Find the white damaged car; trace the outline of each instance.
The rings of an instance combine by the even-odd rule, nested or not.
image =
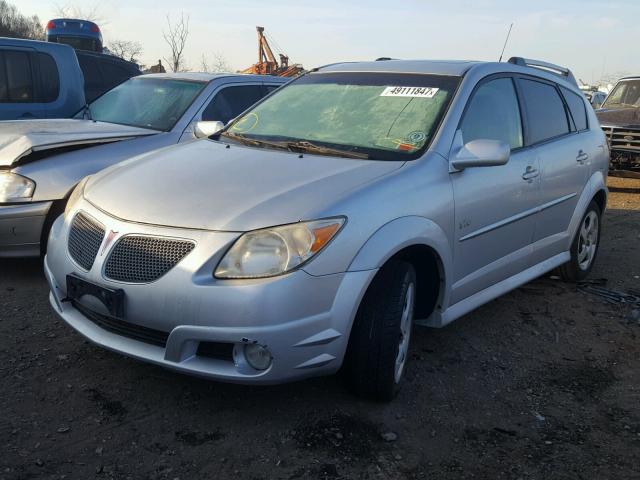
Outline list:
[[[132,78],[95,100],[73,119],[10,121],[0,122],[0,257],[38,256],[42,253],[51,224],[63,212],[71,191],[86,176],[129,158],[160,148],[205,136],[213,126],[227,122],[288,80],[270,76],[222,74],[179,73],[145,75]]]

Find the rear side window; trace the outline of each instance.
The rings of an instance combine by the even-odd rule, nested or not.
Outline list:
[[[223,89],[216,95],[205,109],[202,116],[202,120],[209,121],[221,121],[225,124],[247,109],[263,97],[262,89],[260,85],[247,85],[245,86],[239,86],[227,87]]]
[[[560,87],[567,103],[577,131],[585,130],[588,128],[587,115],[585,105],[585,103],[581,97],[575,93],[563,87]]]
[[[34,103],[34,89],[31,65],[28,52],[18,51],[7,51],[4,52],[8,94],[8,101],[18,103]]]
[[[479,139],[498,140],[508,144],[513,149],[523,147],[523,137],[520,111],[513,81],[509,78],[500,78],[483,83],[476,91],[469,103],[462,122],[461,127],[464,143]]]
[[[569,133],[569,126],[566,111],[562,100],[556,88],[552,85],[532,80],[522,79],[519,82],[526,109],[526,118],[528,129],[528,144],[534,144],[558,137]]]
[[[97,62],[89,56],[83,55],[78,55],[79,64],[83,73],[85,94],[87,103],[89,103],[99,96],[103,90],[103,86],[101,74],[98,68]]]
[[[59,97],[60,82],[58,69],[54,60],[50,55],[42,53],[38,53],[38,57],[40,77],[40,101],[46,103],[55,101]]]

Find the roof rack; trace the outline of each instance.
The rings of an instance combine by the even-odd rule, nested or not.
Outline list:
[[[530,67],[539,69],[556,75],[564,78],[568,81],[578,86],[578,84],[573,74],[570,69],[550,63],[538,60],[524,58],[522,57],[511,57],[508,61],[509,63],[525,67]]]

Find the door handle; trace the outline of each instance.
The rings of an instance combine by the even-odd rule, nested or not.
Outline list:
[[[531,166],[527,166],[526,171],[522,174],[522,178],[530,183],[534,180],[533,179],[539,176],[539,172],[535,167]]]
[[[582,150],[580,150],[577,157],[576,156],[576,161],[581,164],[583,164],[587,159],[588,161],[589,156],[587,153]]]

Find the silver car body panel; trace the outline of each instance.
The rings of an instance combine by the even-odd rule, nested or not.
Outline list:
[[[357,308],[377,270],[402,249],[418,246],[430,249],[436,257],[441,283],[435,308],[428,318],[417,318],[416,322],[440,328],[479,306],[568,261],[571,242],[590,201],[597,195],[605,194],[609,151],[592,109],[586,109],[591,129],[515,151],[505,166],[453,169],[449,161],[457,152],[456,134],[463,112],[477,84],[493,74],[529,75],[552,81],[580,94],[575,86],[552,74],[510,64],[467,62],[382,61],[357,64],[331,65],[321,71],[411,72],[462,76],[459,87],[429,148],[420,159],[404,162],[368,161],[303,154],[303,158],[286,152],[204,142],[167,148],[92,176],[86,187],[85,198],[72,210],[89,212],[119,235],[134,233],[175,236],[196,240],[196,248],[165,276],[150,285],[132,285],[113,282],[101,274],[104,261],[100,255],[90,273],[83,273],[68,255],[67,242],[70,218],[59,218],[52,231],[46,267],[52,288],[51,301],[59,315],[91,340],[110,349],[193,374],[246,383],[271,383],[334,372],[341,364]],[[235,239],[245,231],[286,223],[336,216],[347,217],[345,226],[329,245],[301,268],[281,277],[251,280],[215,280],[213,270]],[[171,331],[167,348],[150,351],[147,344],[102,331],[65,301],[65,276],[72,273],[109,288],[122,288],[132,307],[126,321],[151,327],[160,327]],[[238,342],[244,337],[274,347],[274,363],[265,374],[247,373],[246,364],[228,362],[223,371],[194,353],[199,340]],[[522,178],[528,167],[539,169],[541,175],[533,179]],[[588,152],[588,161],[575,161],[579,149]],[[153,177],[153,182],[143,185],[136,178]],[[273,338],[265,332],[278,332]]]
[[[72,119],[51,119],[49,120],[11,121],[4,121],[0,127],[0,166],[10,166],[18,162],[30,153],[77,145],[97,144],[159,133],[152,130],[109,123]]]
[[[81,179],[120,162],[131,159],[148,152],[176,144],[195,140],[193,133],[193,125],[202,118],[203,110],[219,91],[230,86],[243,85],[282,85],[288,80],[280,77],[234,74],[176,73],[143,75],[139,77],[179,79],[207,82],[203,90],[170,131],[162,132],[148,129],[88,120],[70,119],[15,121],[0,122],[0,168],[7,168],[34,181],[37,185],[31,202],[49,206],[66,198]],[[48,212],[44,212],[42,217],[27,216],[18,218],[12,215],[4,217],[6,209],[0,211],[0,256],[36,256],[40,254],[40,239],[43,225]],[[26,232],[19,240],[24,242],[24,248],[4,241],[15,227]],[[28,160],[31,152],[39,152],[35,161]]]

